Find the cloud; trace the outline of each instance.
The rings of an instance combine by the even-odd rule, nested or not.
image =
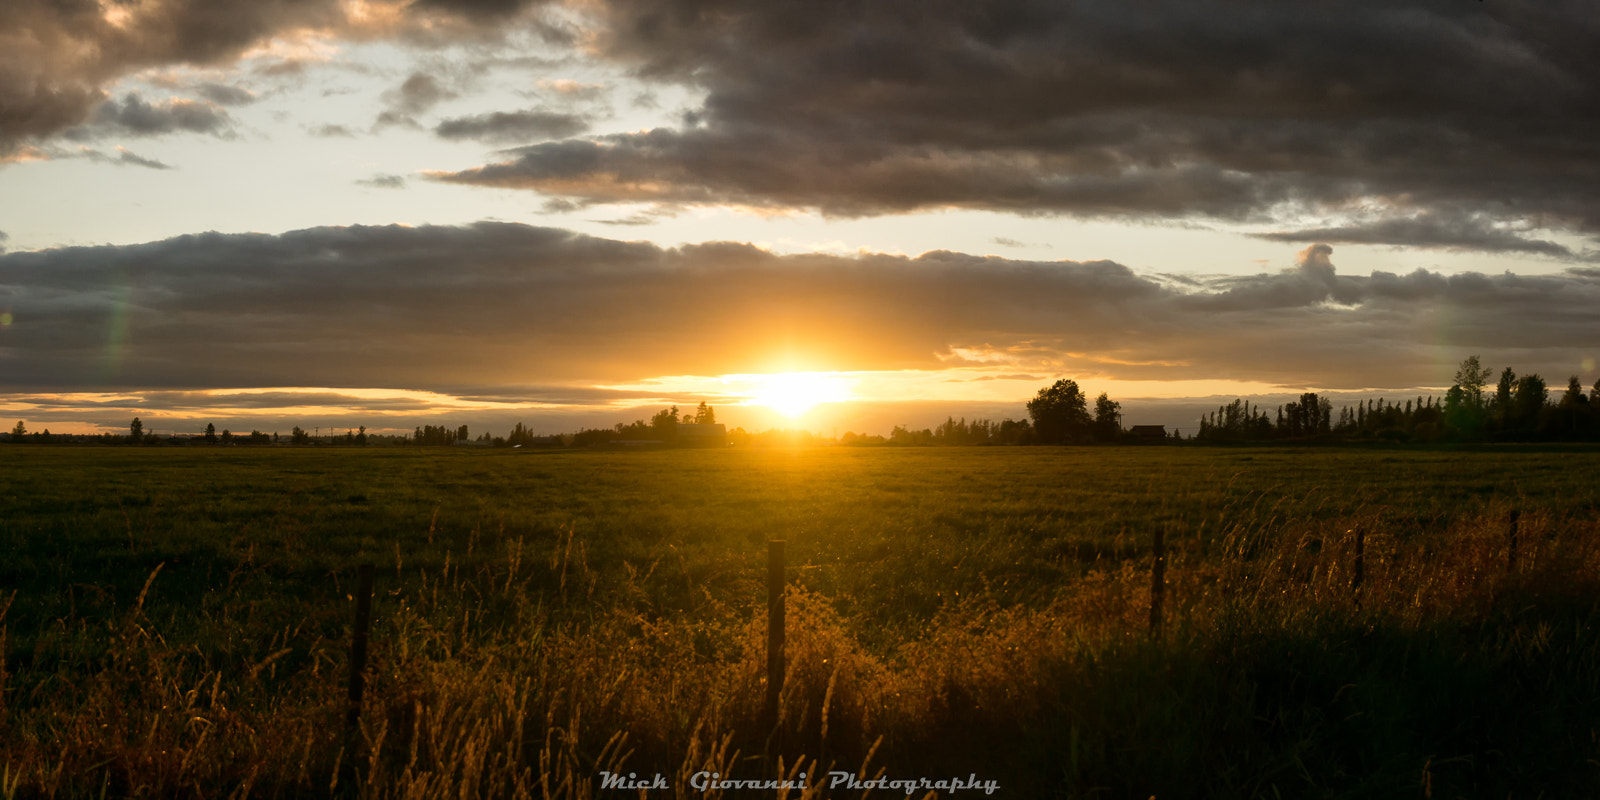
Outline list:
[[[124,135],[182,130],[222,135],[231,126],[221,106],[247,99],[240,88],[214,84],[197,88],[205,103],[148,111],[105,96],[117,80],[157,66],[228,64],[271,40],[385,40],[432,47],[470,41],[489,59],[508,31],[530,32],[662,88],[676,82],[704,100],[678,127],[576,138],[586,129],[489,116],[450,121],[486,136],[570,138],[511,151],[493,162],[437,176],[456,183],[531,190],[578,205],[637,201],[813,210],[847,218],[954,208],[1140,220],[1214,219],[1248,224],[1279,241],[1387,244],[1575,257],[1563,235],[1600,235],[1600,140],[1593,125],[1600,97],[1600,21],[1584,3],[1359,0],[1306,13],[1293,5],[1178,1],[968,4],[891,0],[866,6],[798,0],[740,3],[699,0],[601,0],[553,11],[525,0],[186,0],[140,4],[9,0],[0,6],[0,161],[17,161],[67,131],[114,130]],[[411,126],[457,91],[418,71],[392,92],[377,126]],[[541,97],[586,102],[603,100],[603,86],[553,82],[540,85]],[[1386,213],[1352,221],[1351,209],[1378,206]]]
[[[217,104],[225,106],[234,105],[247,105],[255,102],[257,98],[255,94],[241,87],[216,83],[206,82],[196,87],[196,91],[205,99]]]
[[[585,116],[531,109],[514,112],[496,112],[445,120],[435,127],[434,133],[444,139],[474,139],[487,142],[512,142],[545,139],[557,139],[569,137],[587,130],[590,124]]]
[[[321,124],[308,129],[308,133],[313,136],[320,138],[353,137],[356,135],[355,131],[346,126],[334,124]]]
[[[442,102],[459,97],[458,93],[445,88],[435,77],[419,72],[414,72],[397,88],[384,93],[383,99],[389,107],[379,114],[374,124],[374,130],[392,126],[397,126],[420,130],[422,126],[416,117]]]
[[[121,166],[136,166],[160,170],[169,170],[175,168],[158,160],[142,157],[122,147],[116,147],[117,155],[112,156],[93,148],[83,147],[78,152],[76,157],[84,158],[93,161],[103,163],[109,163]]]
[[[403,176],[391,174],[377,174],[370,178],[354,181],[358,185],[365,186],[370,188],[389,189],[400,189],[405,187],[406,183]]]
[[[434,77],[415,71],[402,83],[400,87],[389,94],[389,100],[395,109],[412,114],[425,112],[439,103],[459,96],[456,92],[446,89]]]
[[[1211,2],[940,4],[893,2],[861,6],[782,0],[733,7],[695,0],[616,0],[594,6],[603,19],[593,49],[656,81],[677,81],[705,92],[704,104],[684,126],[534,146],[482,166],[440,176],[453,182],[532,190],[585,203],[651,201],[811,209],[843,217],[957,208],[1139,219],[1205,218],[1275,225],[1299,219],[1304,230],[1279,235],[1297,241],[1362,241],[1560,255],[1555,247],[1506,232],[1506,225],[1536,217],[1555,229],[1600,234],[1600,147],[1592,123],[1600,101],[1600,19],[1580,4],[1409,2],[1356,2],[1308,13],[1292,6]],[[1382,201],[1394,206],[1397,218],[1434,219],[1418,227],[1392,222],[1349,231],[1331,223],[1353,206]]]
[[[232,135],[233,120],[224,109],[212,102],[172,99],[153,103],[146,101],[138,92],[129,92],[121,101],[109,100],[98,107],[87,124],[65,134],[68,138],[82,140],[118,135],[147,137],[182,132],[203,133],[225,138]]]
[[[436,47],[458,41],[481,42],[501,35],[508,24],[519,20],[539,28],[547,42],[573,36],[555,23],[538,21],[541,3],[445,0],[368,0],[359,4],[335,0],[178,0],[156,3],[98,3],[85,0],[6,0],[0,4],[0,162],[91,121],[92,114],[107,98],[105,89],[125,77],[153,67],[176,65],[229,65],[245,53],[277,38],[292,41],[308,38],[343,37],[356,40],[393,39]],[[201,88],[202,97],[220,105],[244,100],[236,91]],[[288,58],[263,68],[265,75],[303,69],[303,61]]]
[[[417,0],[412,5],[417,8],[441,11],[483,21],[492,22],[507,18],[539,3],[529,0]]]
[[[745,244],[713,242],[670,249],[521,225],[488,222],[464,227],[334,227],[266,234],[200,234],[138,245],[67,248],[0,254],[0,305],[14,311],[0,365],[12,390],[150,389],[345,386],[492,394],[506,382],[561,386],[623,383],[659,375],[713,375],[786,369],[888,370],[948,368],[953,359],[1015,374],[1160,381],[1218,379],[1328,388],[1440,385],[1467,354],[1558,377],[1575,368],[1600,321],[1600,281],[1581,271],[1536,276],[1434,273],[1339,275],[1327,245],[1309,247],[1284,271],[1236,278],[1195,278],[1191,287],[1140,274],[1114,262],[1024,261],[935,250],[914,258],[881,254],[779,256]]]
[[[1579,257],[1570,248],[1551,241],[1529,238],[1485,215],[1456,215],[1445,213],[1425,213],[1419,215],[1383,218],[1341,226],[1254,234],[1259,238],[1275,241],[1296,242],[1325,242],[1406,246],[1438,249],[1533,254],[1567,258]]]
[[[605,99],[610,90],[606,85],[597,83],[587,83],[566,79],[543,79],[536,82],[540,89],[566,103],[575,103],[598,102]]]

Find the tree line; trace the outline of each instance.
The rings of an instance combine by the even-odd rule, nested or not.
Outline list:
[[[1577,375],[1571,376],[1564,391],[1555,398],[1540,374],[1518,375],[1512,367],[1505,367],[1498,376],[1475,355],[1463,360],[1443,398],[1430,395],[1393,401],[1381,397],[1341,407],[1335,418],[1330,401],[1313,393],[1303,394],[1298,401],[1277,407],[1275,412],[1240,399],[1202,417],[1195,439],[1204,442],[1346,440],[1439,442],[1444,441],[1600,441],[1600,379],[1586,393]]]
[[[1347,441],[1600,441],[1600,379],[1586,393],[1577,376],[1570,377],[1565,391],[1555,398],[1539,374],[1519,375],[1508,366],[1497,377],[1475,355],[1463,360],[1443,398],[1429,395],[1392,402],[1382,397],[1334,409],[1330,399],[1308,392],[1296,400],[1270,408],[1239,398],[1202,417],[1191,441],[1205,443]],[[1040,390],[1026,405],[1028,419],[976,420],[949,418],[938,426],[918,430],[896,425],[888,436],[846,432],[836,442],[854,446],[1020,445],[1149,442],[1149,436],[1130,437],[1122,425],[1121,404],[1102,392],[1091,405],[1076,381],[1063,378]],[[410,436],[368,434],[365,427],[323,437],[294,426],[286,444],[352,446],[451,446],[462,442],[495,447],[586,447],[619,444],[683,444],[680,425],[716,425],[715,409],[703,402],[690,413],[671,405],[647,419],[555,435],[536,434],[520,421],[504,438],[485,433],[471,439],[468,426],[419,425]],[[145,445],[160,444],[271,445],[284,443],[278,433],[217,431],[211,423],[201,437],[158,437],[145,432],[141,420],[133,418],[126,436],[109,433],[89,436],[29,433],[24,421],[18,421],[8,437],[10,442],[86,442]],[[810,432],[775,430],[755,434],[736,427],[722,440],[731,445],[810,444],[824,441]]]

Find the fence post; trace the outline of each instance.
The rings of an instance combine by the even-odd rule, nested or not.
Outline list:
[[[1165,527],[1158,527],[1155,532],[1152,553],[1151,593],[1149,635],[1153,639],[1159,639],[1162,633],[1163,622],[1164,576],[1166,563],[1165,552]]]
[[[356,732],[363,699],[364,681],[371,614],[371,604],[375,567],[371,563],[358,565],[358,585],[356,591],[356,614],[352,634],[348,691],[347,729],[352,734]]]
[[[1362,603],[1362,595],[1364,576],[1364,528],[1359,527],[1354,530],[1355,536],[1355,559],[1351,584],[1354,597],[1355,609],[1360,610]]]
[[[768,574],[768,639],[767,643],[768,663],[767,673],[766,718],[774,725],[777,721],[777,714],[784,674],[785,612],[783,593],[785,584],[785,540],[770,540],[769,545]]]
[[[1508,548],[1507,565],[1507,574],[1514,574],[1516,570],[1518,532],[1520,513],[1520,509],[1513,508],[1509,514]]]

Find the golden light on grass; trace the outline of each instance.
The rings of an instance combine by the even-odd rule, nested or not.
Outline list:
[[[750,404],[764,406],[792,419],[797,419],[816,406],[825,403],[845,402],[854,399],[850,380],[836,374],[820,372],[787,372],[767,375],[752,376],[754,383]]]

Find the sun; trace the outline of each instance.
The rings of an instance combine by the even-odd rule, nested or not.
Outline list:
[[[788,372],[757,376],[750,403],[768,407],[791,419],[799,418],[812,408],[822,403],[843,402],[852,399],[849,381],[837,374],[817,372]]]

